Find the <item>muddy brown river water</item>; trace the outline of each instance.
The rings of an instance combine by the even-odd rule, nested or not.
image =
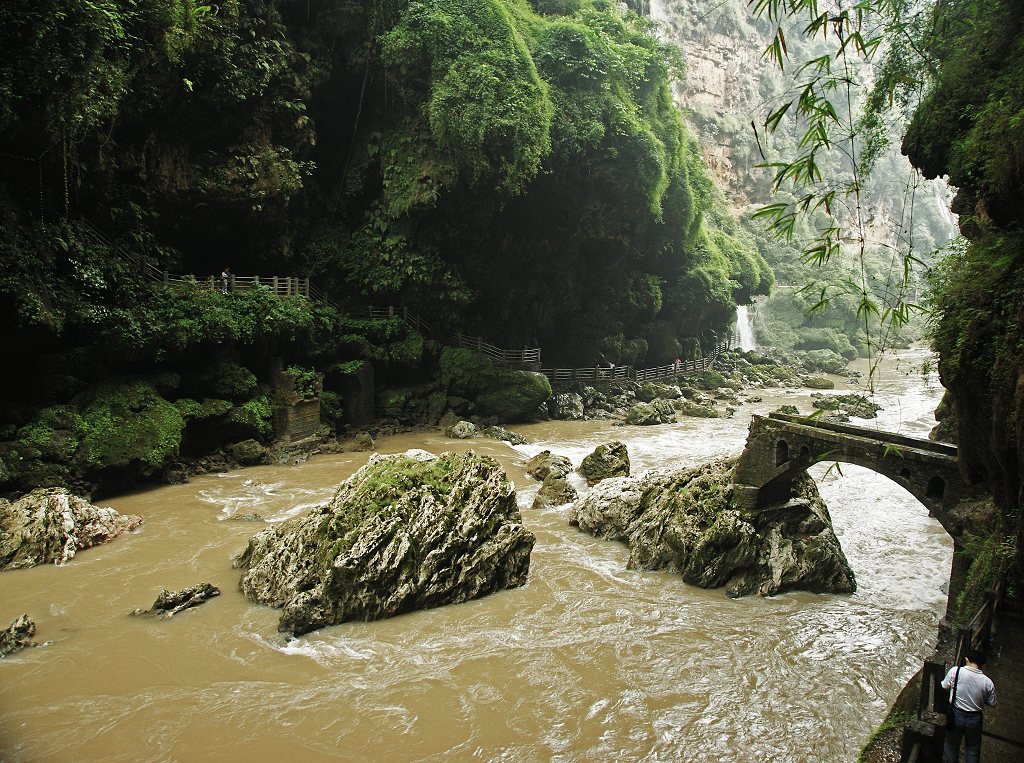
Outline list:
[[[337,484],[368,460],[365,452],[322,456],[296,467],[261,467],[196,478],[190,484],[155,488],[101,503],[146,517],[140,531],[79,554],[69,565],[0,573],[0,620],[4,626],[24,611],[35,619],[43,646],[0,660],[0,761],[850,761],[934,641],[950,567],[951,541],[915,499],[887,479],[855,466],[815,474],[860,587],[852,596],[796,594],[737,600],[687,585],[676,574],[627,571],[625,546],[588,537],[567,525],[567,506],[538,512],[528,509],[538,485],[522,473],[526,458],[547,447],[577,462],[598,444],[615,438],[627,442],[635,472],[663,463],[693,464],[741,451],[750,415],[793,401],[808,411],[808,392],[763,391],[764,403],[742,405],[733,419],[697,420],[649,428],[612,426],[609,422],[549,422],[516,427],[532,444],[516,448],[492,440],[453,441],[438,432],[381,439],[380,451],[475,449],[498,458],[516,484],[526,526],[537,535],[528,585],[481,600],[375,622],[338,625],[289,641],[276,631],[278,611],[255,605],[241,596],[231,560],[263,524],[230,519],[251,512],[277,523],[329,498]],[[920,373],[925,351],[907,351],[886,367],[879,399],[886,407],[878,421],[858,423],[925,437],[942,392],[934,376]],[[133,608],[149,608],[162,587],[174,590],[204,581],[215,583],[223,595],[163,622],[128,617]]]

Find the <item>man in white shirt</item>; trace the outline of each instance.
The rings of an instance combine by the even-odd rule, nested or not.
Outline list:
[[[995,706],[996,700],[994,683],[982,671],[986,656],[979,651],[967,650],[965,654],[966,666],[951,668],[941,684],[943,688],[950,690],[950,702],[952,706],[952,725],[947,723],[944,754],[944,763],[958,763],[961,738],[965,740],[965,763],[978,763],[980,759],[983,712],[984,705]]]

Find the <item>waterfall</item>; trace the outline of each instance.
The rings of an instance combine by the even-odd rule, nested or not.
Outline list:
[[[744,351],[750,351],[756,349],[756,342],[754,337],[753,324],[753,320],[746,305],[738,305],[736,313],[736,331],[738,339],[739,348]]]

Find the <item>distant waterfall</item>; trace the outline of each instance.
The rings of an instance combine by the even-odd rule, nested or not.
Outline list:
[[[746,305],[738,305],[736,315],[736,331],[738,339],[739,348],[744,351],[756,350],[756,342],[754,337],[753,324],[753,320]]]

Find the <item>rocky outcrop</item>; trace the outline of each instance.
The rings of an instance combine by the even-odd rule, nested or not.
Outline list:
[[[555,420],[582,420],[585,416],[584,398],[579,394],[572,392],[554,394],[547,402],[549,414]]]
[[[349,620],[376,620],[410,611],[470,600],[526,582],[534,536],[522,526],[513,488],[497,461],[470,452],[437,456],[418,450],[397,456],[372,456],[369,463],[341,485],[332,501],[305,516],[268,528],[253,537],[234,565],[245,570],[240,585],[246,596],[257,602],[284,609],[278,629],[298,634]]]
[[[169,618],[180,611],[197,606],[220,594],[220,590],[207,581],[179,591],[172,592],[165,589],[160,592],[152,607],[148,610],[134,610],[131,614],[135,616],[149,615],[159,617]]]
[[[626,415],[626,423],[634,425],[654,425],[675,422],[675,413],[673,407],[667,400],[657,399],[650,403],[640,402],[631,407]]]
[[[850,416],[868,419],[877,417],[877,412],[883,408],[863,395],[853,394],[832,394],[816,393],[811,395],[813,407],[821,410],[834,412],[840,415],[839,421],[848,421]],[[847,419],[841,419],[844,415]]]
[[[0,657],[4,656],[34,645],[32,639],[36,631],[36,626],[33,620],[26,614],[22,614],[6,629],[0,632]]]
[[[828,513],[810,477],[802,480],[792,500],[785,505],[754,513],[741,512],[732,504],[732,474],[735,461],[725,461],[688,469],[655,471],[641,477],[606,480],[571,507],[570,523],[595,536],[626,542],[630,550],[629,567],[648,570],[667,569],[679,572],[688,583],[707,588],[726,586],[730,597],[751,594],[770,595],[793,589],[817,592],[852,592],[856,581],[833,531]]]
[[[549,450],[545,450],[530,459],[526,465],[526,473],[541,481],[542,485],[532,505],[532,509],[538,509],[565,504],[574,500],[578,497],[578,493],[568,481],[568,476],[572,470],[572,465],[567,457],[553,454]]]
[[[142,523],[142,516],[122,515],[110,508],[99,508],[61,488],[36,489],[14,502],[0,499],[0,570],[24,568],[47,563],[64,564],[73,558],[78,551],[104,543],[125,532],[133,530]]]
[[[630,461],[625,444],[619,441],[615,441],[610,443],[598,446],[591,454],[584,458],[577,470],[587,481],[588,485],[592,486],[603,480],[613,477],[628,476],[630,472]]]
[[[446,427],[445,432],[445,436],[452,439],[470,439],[477,435],[478,431],[476,425],[468,421],[461,420],[450,426]]]

